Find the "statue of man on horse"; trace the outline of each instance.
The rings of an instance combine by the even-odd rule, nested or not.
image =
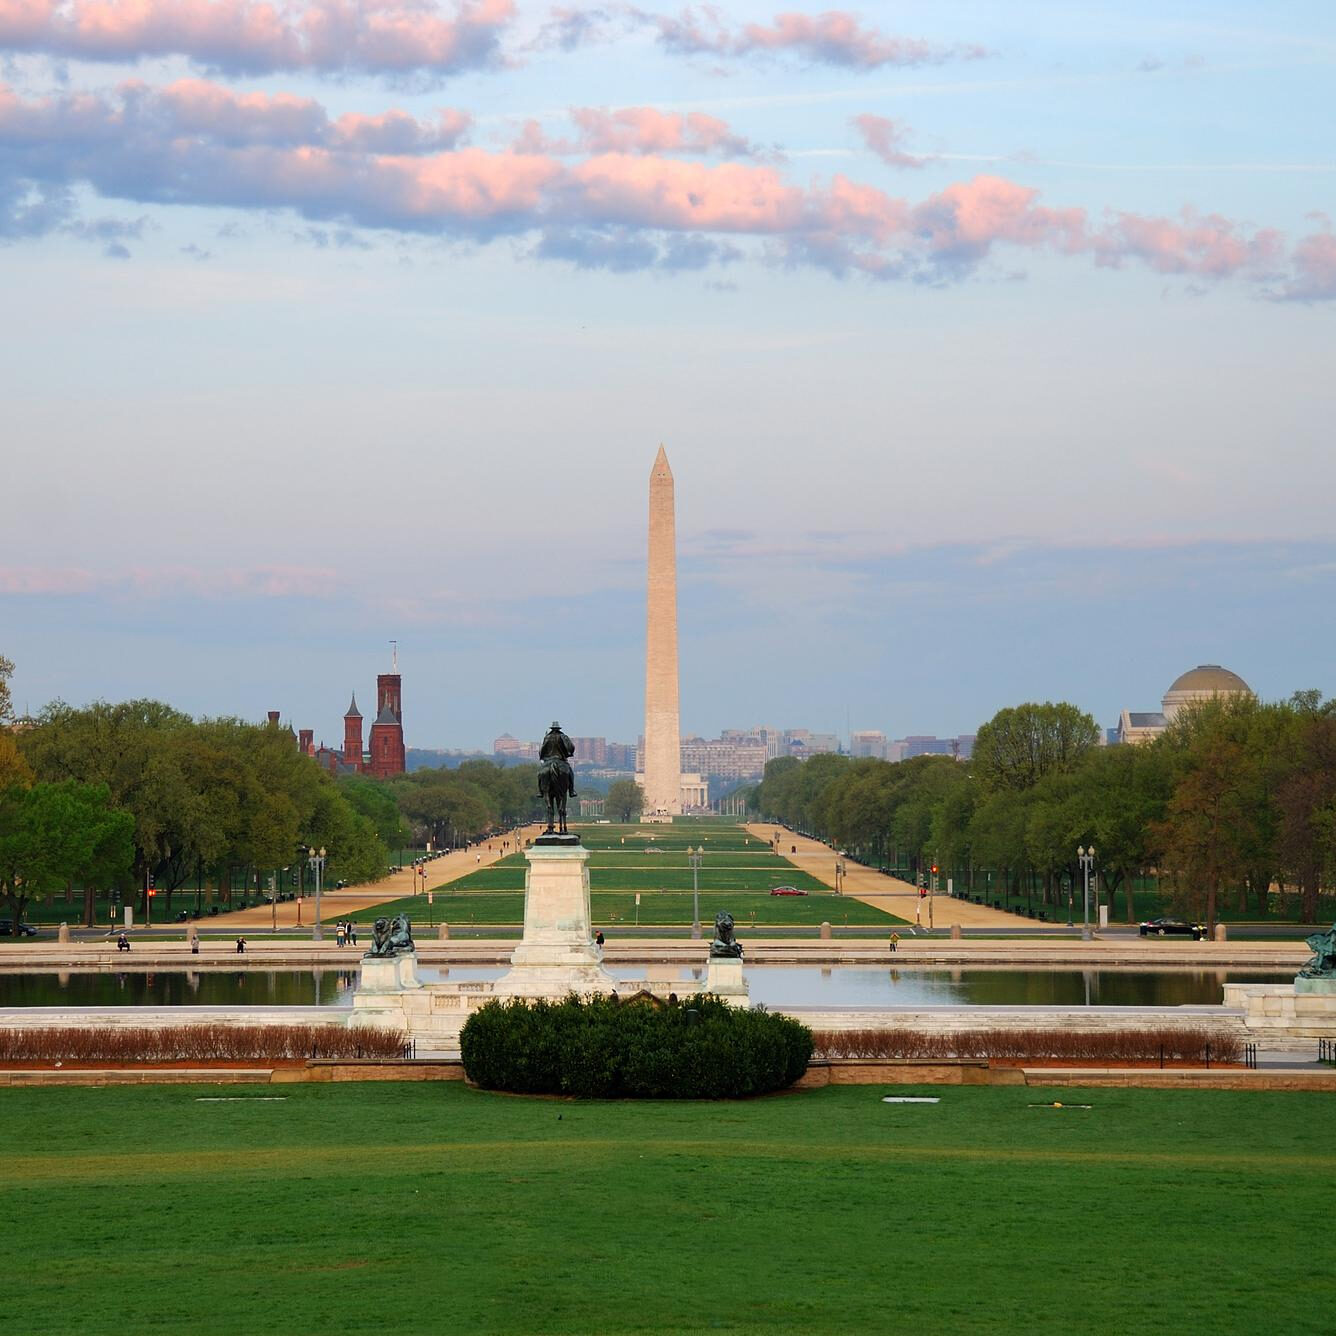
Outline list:
[[[574,755],[575,747],[558,722],[554,721],[540,746],[539,755],[540,763],[538,775],[539,791],[547,806],[547,834],[567,834],[567,809],[568,799],[575,796],[574,774],[569,758]]]

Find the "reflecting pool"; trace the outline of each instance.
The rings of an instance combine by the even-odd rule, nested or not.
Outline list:
[[[746,969],[752,1001],[772,1006],[867,1007],[942,1005],[1159,1006],[1220,1004],[1225,982],[1289,982],[1295,971],[1230,969],[1045,969],[836,967],[762,965]],[[358,978],[356,969],[270,970],[238,970],[0,973],[0,1006],[229,1006],[256,1005],[349,1006]],[[505,973],[503,967],[422,967],[419,972],[424,982],[491,980]],[[649,977],[665,983],[703,979],[704,968],[652,967]],[[645,977],[643,966],[612,966],[620,978]]]

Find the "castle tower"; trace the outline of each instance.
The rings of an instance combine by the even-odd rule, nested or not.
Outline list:
[[[363,717],[357,707],[354,693],[348,710],[345,715],[345,732],[343,765],[361,772],[363,761]]]
[[[649,492],[648,571],[645,719],[643,762],[645,813],[681,814],[681,788],[675,546],[675,505],[674,482],[664,449],[660,446],[651,473]]]
[[[380,674],[377,678],[377,716],[383,713],[388,706],[396,721],[402,723],[401,694],[401,676],[396,672],[386,674]]]

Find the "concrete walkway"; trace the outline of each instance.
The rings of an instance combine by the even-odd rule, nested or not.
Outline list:
[[[428,890],[435,890],[512,854],[543,829],[535,824],[502,834],[470,849],[452,851],[426,864]],[[402,871],[377,881],[335,890],[325,889],[322,894],[321,915],[326,924],[374,906],[413,895],[422,883],[410,864]],[[209,927],[222,927],[239,932],[253,931],[274,926],[275,908],[267,905],[228,914],[225,919],[207,919]],[[296,901],[280,903],[275,911],[279,930],[297,928],[300,908],[301,926],[310,927],[315,915],[314,894],[308,894],[299,905]]]
[[[845,859],[844,893],[915,924],[917,912],[921,928],[947,928],[956,923],[966,928],[1014,932],[1019,924],[1015,915],[941,894],[920,899],[916,888],[907,882]],[[778,850],[782,857],[833,889],[835,882],[836,851],[826,844],[772,824],[753,823],[746,826],[747,832],[768,843],[779,835]]]

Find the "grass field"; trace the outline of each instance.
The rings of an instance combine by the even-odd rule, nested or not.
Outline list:
[[[740,929],[756,925],[816,925],[828,920],[833,925],[885,925],[888,930],[905,921],[857,900],[828,891],[803,897],[770,897],[767,892],[707,890],[703,885],[700,894],[701,922],[712,925],[717,910],[726,909],[733,913]],[[523,892],[478,892],[447,887],[435,892],[430,908],[424,896],[410,897],[379,905],[350,915],[357,922],[369,923],[379,916],[406,913],[415,925],[446,922],[453,924],[519,924],[523,922],[524,900]],[[693,898],[689,892],[642,891],[638,922],[647,926],[686,925],[692,922]],[[595,926],[621,926],[637,922],[634,892],[591,892],[591,914]],[[330,921],[350,916],[341,912],[328,916]]]
[[[1067,1109],[1026,1107],[1054,1096],[1022,1088],[932,1088],[940,1105],[883,1105],[880,1087],[847,1087],[734,1104],[583,1103],[507,1098],[447,1084],[3,1090],[3,1218],[23,1227],[12,1262],[17,1289],[0,1309],[0,1333],[505,1333],[880,1332],[947,1333],[1330,1332],[1330,1185],[1336,1172],[1336,1103],[1328,1095],[1114,1090],[1057,1092]]]
[[[906,921],[881,909],[841,895],[780,856],[736,824],[688,821],[666,825],[587,825],[576,828],[590,854],[591,913],[598,927],[689,925],[693,911],[693,874],[687,859],[688,848],[704,848],[699,878],[702,923],[712,923],[717,910],[729,910],[742,928],[771,925],[884,925],[888,928]],[[407,913],[414,922],[518,924],[523,922],[524,855],[517,853],[435,890],[430,909],[421,895],[391,902],[352,916],[365,923],[383,914]],[[771,897],[768,891],[774,886],[792,886],[809,892],[803,897]],[[642,895],[637,917],[635,893]]]

